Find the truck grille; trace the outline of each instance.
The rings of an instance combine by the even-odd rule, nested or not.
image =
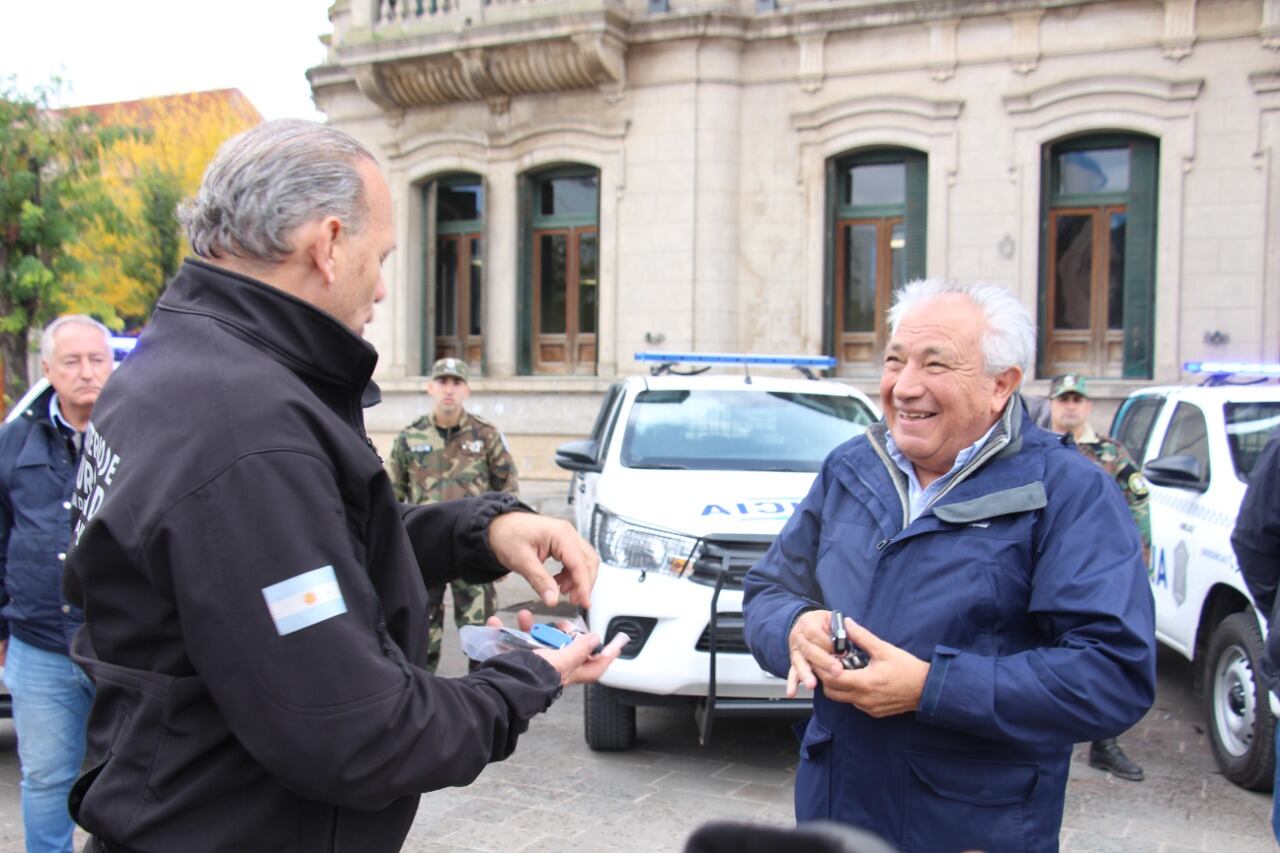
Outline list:
[[[717,637],[716,648],[717,654],[742,654],[749,653],[744,636],[744,621],[742,613],[720,612],[717,619]],[[696,650],[702,652],[710,652],[710,624],[701,633],[696,645]]]
[[[768,549],[774,537],[765,536],[749,539],[730,540],[720,539],[709,539],[704,541],[701,554],[695,562],[690,578],[693,582],[708,586],[714,586],[720,573],[727,572],[723,588],[741,590],[744,576],[750,567],[762,557]]]

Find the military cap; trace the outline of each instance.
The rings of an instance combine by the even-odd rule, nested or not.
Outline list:
[[[1068,373],[1055,378],[1052,383],[1049,395],[1050,399],[1055,399],[1067,393],[1074,393],[1084,397],[1089,397],[1086,378],[1078,374]]]
[[[437,360],[432,366],[430,376],[433,380],[448,376],[454,377],[465,383],[468,379],[466,362],[460,359],[450,357]]]

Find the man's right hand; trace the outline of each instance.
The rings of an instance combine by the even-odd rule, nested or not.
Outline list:
[[[787,678],[786,695],[790,698],[795,698],[799,683],[811,690],[817,687],[818,679],[816,670],[834,677],[843,673],[843,666],[833,652],[830,625],[831,612],[826,610],[814,610],[803,613],[793,624],[788,641],[791,665]]]
[[[593,548],[567,521],[524,512],[511,512],[496,517],[489,523],[488,534],[489,546],[503,566],[525,578],[547,606],[555,607],[561,594],[567,594],[571,602],[582,608],[589,608],[591,591],[598,573],[599,559]],[[543,565],[550,556],[562,563],[562,569],[552,577]]]

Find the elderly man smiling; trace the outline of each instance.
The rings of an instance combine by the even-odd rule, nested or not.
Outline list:
[[[833,819],[876,832],[906,851],[1056,851],[1072,743],[1115,735],[1135,723],[1153,702],[1155,667],[1153,608],[1137,534],[1121,496],[1105,474],[1057,436],[1034,426],[1016,394],[1034,355],[1034,327],[1023,305],[1004,287],[929,280],[903,287],[889,316],[892,332],[880,381],[884,421],[830,453],[810,492],[771,548],[745,579],[746,641],[764,669],[815,689],[814,712],[804,728],[795,795],[797,820]],[[847,670],[833,653],[831,611],[842,612],[849,640],[870,658],[866,668]]]

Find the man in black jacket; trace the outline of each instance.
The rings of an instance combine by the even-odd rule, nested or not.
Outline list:
[[[380,266],[394,247],[389,191],[370,153],[343,132],[306,121],[267,122],[226,143],[210,166],[197,196],[179,211],[194,251],[158,303],[151,323],[95,410],[78,479],[67,594],[83,601],[87,621],[73,648],[98,683],[89,732],[90,768],[71,791],[71,811],[104,851],[392,851],[400,849],[423,791],[470,783],[488,763],[509,756],[530,718],[549,707],[565,683],[597,677],[618,650],[587,659],[598,638],[583,636],[563,650],[500,654],[463,679],[436,678],[426,671],[426,581],[488,581],[510,569],[524,576],[549,604],[562,593],[586,607],[598,560],[568,524],[536,516],[507,494],[421,507],[401,506],[363,425],[362,407],[377,399],[370,377],[378,354],[359,336],[385,292]],[[565,566],[554,580],[541,566],[549,554]]]
[[[69,655],[70,640],[83,621],[82,611],[62,600],[63,563],[70,544],[70,509],[76,466],[92,409],[114,365],[109,330],[85,315],[66,315],[47,325],[41,339],[42,368],[50,387],[0,432],[0,638],[0,662],[11,697],[22,777],[22,813],[26,849],[32,853],[71,853],[74,828],[66,807],[68,793],[81,767],[85,749],[85,726],[93,696],[93,685]]]
[[[1272,691],[1280,695],[1280,613],[1277,609],[1277,589],[1280,584],[1280,428],[1272,435],[1253,467],[1231,539],[1242,575],[1259,611],[1267,617],[1269,627],[1266,645],[1266,654],[1261,667],[1264,679]],[[1272,827],[1276,838],[1280,842],[1280,807],[1273,801]],[[1278,738],[1276,792],[1280,796],[1280,738]]]

